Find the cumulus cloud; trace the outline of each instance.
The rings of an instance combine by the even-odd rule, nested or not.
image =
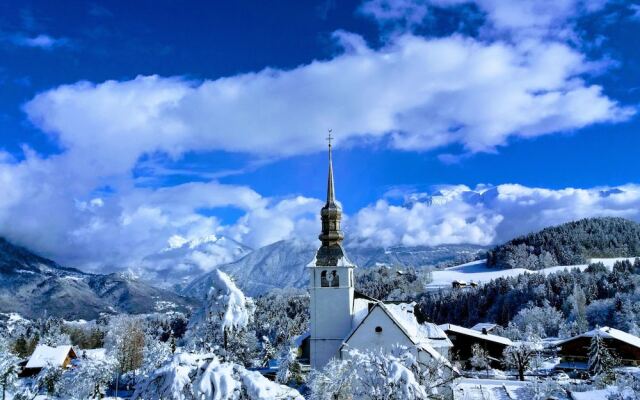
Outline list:
[[[460,36],[432,39],[403,34],[379,50],[370,49],[360,36],[344,32],[336,34],[346,51],[330,60],[313,62],[288,71],[271,69],[214,80],[197,81],[149,76],[123,82],[109,81],[99,84],[84,82],[63,86],[40,94],[24,106],[29,118],[40,128],[56,137],[72,157],[94,166],[97,174],[121,173],[129,169],[142,154],[161,152],[176,156],[191,150],[221,150],[271,156],[298,154],[316,150],[322,146],[324,129],[331,124],[340,140],[389,137],[393,147],[409,150],[426,150],[457,143],[471,152],[492,151],[512,137],[532,137],[580,128],[590,124],[623,120],[633,113],[632,109],[621,106],[604,94],[600,86],[590,84],[582,77],[594,68],[580,53],[561,43],[528,42],[516,45],[502,42],[488,43]]]
[[[497,244],[511,239],[516,236],[539,230],[545,227],[587,217],[604,216],[617,216],[636,220],[640,220],[640,185],[583,189],[569,188],[557,190],[541,188],[531,188],[515,184],[505,184],[493,187],[479,186],[473,190],[463,185],[442,187],[433,193],[411,193],[406,195],[404,205],[394,205],[387,199],[382,199],[356,213],[350,221],[349,230],[353,243],[368,246],[384,246],[403,245],[408,246],[471,243],[481,245]]]
[[[588,80],[601,69],[569,44],[534,37],[519,41],[467,37],[460,34],[431,39],[404,32],[391,36],[380,48],[373,48],[358,34],[340,31],[334,35],[341,48],[334,57],[285,70],[271,68],[212,80],[193,81],[182,77],[141,76],[128,81],[79,82],[43,91],[23,106],[29,121],[51,137],[61,151],[44,157],[25,147],[23,157],[13,157],[0,151],[0,234],[68,265],[97,270],[136,266],[154,268],[151,255],[160,253],[178,236],[188,241],[211,235],[224,236],[255,248],[291,236],[312,239],[317,235],[319,200],[285,194],[278,198],[268,198],[246,186],[223,184],[214,179],[165,187],[142,186],[133,173],[146,160],[181,157],[190,152],[215,151],[249,154],[254,161],[313,152],[323,148],[325,128],[332,127],[340,142],[355,143],[380,140],[399,150],[422,151],[457,144],[469,154],[492,151],[518,137],[528,138],[628,119],[635,111],[617,102]],[[446,200],[416,201],[398,207],[385,198],[345,219],[352,238],[361,243],[395,244],[492,243],[543,221],[550,223],[590,212],[585,199],[593,198],[593,212],[628,212],[615,208],[607,209],[595,189],[556,191],[502,185],[494,190],[460,188]],[[477,4],[499,29],[516,30],[558,25],[569,18],[567,0],[539,11],[527,1],[532,8],[507,11],[502,3],[478,0]],[[398,18],[409,12],[416,24],[429,9],[406,1],[403,10],[387,9],[376,18]],[[240,209],[242,217],[227,224],[203,210],[222,208]],[[55,37],[23,37],[23,46],[56,47]],[[187,264],[206,269],[216,261],[195,252]],[[531,19],[512,18],[517,12],[537,14]],[[441,8],[464,2],[438,0]],[[635,189],[627,186],[624,193],[635,200]],[[573,6],[586,8],[588,3],[573,1]],[[526,219],[536,211],[544,217]],[[443,159],[460,160],[461,156],[449,155]]]

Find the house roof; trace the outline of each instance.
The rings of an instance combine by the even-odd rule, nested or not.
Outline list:
[[[481,332],[482,332],[483,329],[486,329],[486,331],[489,331],[497,327],[497,324],[493,323],[488,323],[484,322],[486,323],[478,323],[474,325],[474,326],[469,329],[472,329]]]
[[[557,345],[561,345],[579,338],[590,338],[598,334],[603,338],[614,339],[628,344],[635,347],[640,348],[640,337],[635,336],[620,330],[608,327],[600,327],[571,338],[566,339],[557,343]]]
[[[449,367],[453,368],[449,362],[445,357],[432,347],[430,339],[428,335],[429,329],[422,329],[412,313],[416,303],[402,304],[386,304],[382,302],[378,302],[375,306],[359,323],[351,332],[344,341],[342,346],[344,346],[365,321],[373,312],[374,309],[379,307],[390,319],[417,348],[430,354],[434,359],[442,362]],[[410,306],[411,313],[407,312]]]
[[[62,366],[69,353],[71,352],[75,355],[72,346],[68,345],[64,346],[52,347],[44,345],[38,345],[29,359],[25,367],[26,368],[43,368],[49,364],[56,366]]]
[[[458,334],[470,336],[484,340],[502,344],[506,346],[510,346],[514,344],[510,339],[496,335],[490,334],[484,334],[478,331],[471,329],[451,324],[443,324],[438,326],[445,331],[453,332]]]

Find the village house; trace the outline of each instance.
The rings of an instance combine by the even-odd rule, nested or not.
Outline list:
[[[616,358],[621,364],[631,366],[636,366],[640,365],[640,338],[625,332],[609,327],[600,327],[557,343],[558,349],[558,354],[561,358],[561,362],[555,368],[570,371],[576,370],[581,371],[588,369],[589,351],[592,338],[596,335],[600,335],[606,347],[613,352]]]
[[[76,352],[72,346],[68,345],[53,347],[42,345],[38,345],[29,359],[23,370],[21,371],[20,376],[27,377],[36,375],[45,367],[49,365],[62,368],[67,368],[70,364],[72,360],[77,358]]]
[[[443,324],[439,326],[446,334],[453,344],[453,354],[452,359],[467,362],[472,356],[472,348],[474,344],[479,344],[483,349],[487,351],[491,359],[491,363],[493,367],[497,368],[501,367],[502,354],[506,347],[513,345],[513,342],[507,338],[492,334],[451,324]]]

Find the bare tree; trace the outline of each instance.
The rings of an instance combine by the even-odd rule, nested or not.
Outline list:
[[[503,353],[503,361],[506,366],[517,370],[520,381],[524,381],[524,374],[529,367],[532,360],[538,352],[539,348],[535,343],[527,342],[520,342],[506,348]]]

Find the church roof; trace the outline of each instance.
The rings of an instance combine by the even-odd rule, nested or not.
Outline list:
[[[413,313],[413,309],[416,303],[390,304],[386,304],[379,301],[375,305],[365,316],[360,318],[358,323],[343,342],[344,346],[376,308],[380,308],[400,330],[417,348],[429,354],[434,359],[442,362],[449,367],[453,368],[448,360],[432,346],[433,340],[443,340],[442,336],[444,333],[437,326],[432,324],[435,328],[423,324],[419,324]],[[445,340],[452,346],[445,333]]]

